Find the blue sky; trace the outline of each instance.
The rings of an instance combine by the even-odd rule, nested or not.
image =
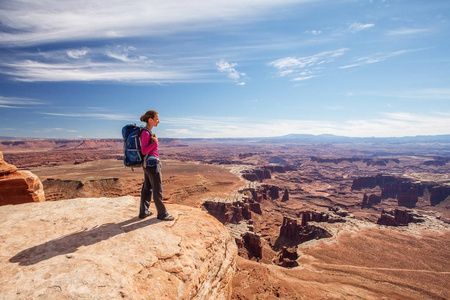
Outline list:
[[[450,0],[378,0],[157,0],[116,1],[95,0],[61,1],[53,0],[3,0],[0,4],[0,136],[43,138],[120,138],[122,126],[128,123],[140,123],[139,118],[146,110],[155,109],[160,113],[161,123],[155,131],[160,137],[250,137],[277,136],[294,133],[374,137],[450,134]]]

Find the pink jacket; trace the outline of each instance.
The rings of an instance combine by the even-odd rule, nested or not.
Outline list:
[[[159,156],[157,146],[158,144],[154,142],[152,142],[150,134],[147,130],[143,130],[141,134],[141,141],[142,145],[141,146],[141,150],[142,154],[151,156],[159,158]]]

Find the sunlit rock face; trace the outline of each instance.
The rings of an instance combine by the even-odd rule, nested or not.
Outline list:
[[[371,189],[378,187],[382,190],[380,195],[372,194],[370,196],[364,195],[361,205],[364,208],[370,207],[381,202],[385,199],[392,198],[396,198],[399,206],[414,208],[420,199],[421,197],[430,204],[434,206],[446,200],[446,198],[450,196],[450,186],[432,182],[415,182],[409,178],[405,178],[388,175],[383,175],[379,174],[375,176],[362,177],[354,179],[351,188],[352,190]]]
[[[0,230],[2,253],[0,260],[0,293],[3,299],[208,299],[230,299],[232,279],[235,273],[236,245],[225,227],[213,217],[198,209],[180,205],[166,204],[168,210],[175,218],[174,222],[157,220],[154,205],[150,208],[155,214],[144,219],[137,218],[139,198],[127,196],[118,198],[88,198],[4,206],[0,207]]]
[[[40,202],[45,201],[45,196],[42,183],[36,175],[28,171],[18,171],[16,167],[4,161],[2,153],[0,151],[0,205],[15,204],[20,204],[30,202]]]

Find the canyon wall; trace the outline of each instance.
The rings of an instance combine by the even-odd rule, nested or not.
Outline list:
[[[392,198],[396,198],[399,206],[414,208],[420,197],[426,197],[430,205],[435,206],[450,196],[450,186],[431,182],[416,182],[408,178],[398,177],[396,176],[379,174],[375,176],[360,177],[353,180],[351,189],[354,190],[381,188],[381,194],[379,195],[373,194],[369,196],[365,194],[363,198],[362,207],[370,207],[375,204],[380,203],[383,199]]]

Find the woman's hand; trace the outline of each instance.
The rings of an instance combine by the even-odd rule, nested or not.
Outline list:
[[[158,139],[156,135],[157,134],[153,134],[152,139],[151,137],[152,141],[153,142],[158,143]]]

